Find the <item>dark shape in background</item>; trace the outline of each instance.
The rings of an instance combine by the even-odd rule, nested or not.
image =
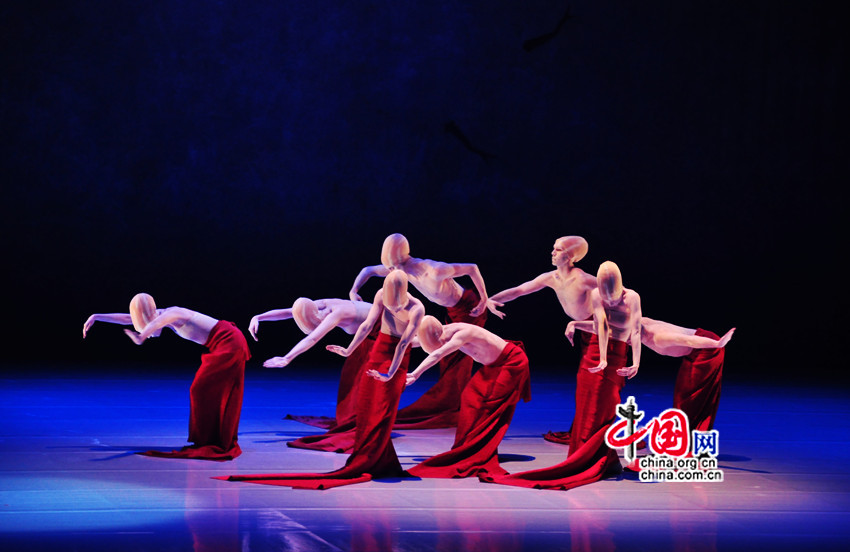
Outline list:
[[[832,351],[846,304],[819,275],[840,256],[847,173],[847,38],[840,20],[826,4],[760,2],[727,4],[571,2],[569,27],[561,29],[565,5],[546,2],[431,2],[312,3],[162,2],[35,2],[8,2],[0,11],[0,173],[3,179],[2,251],[5,281],[4,363],[39,362],[196,362],[199,350],[172,338],[136,347],[116,327],[96,326],[85,342],[79,332],[88,313],[125,310],[133,292],[148,291],[163,305],[179,304],[236,322],[244,331],[252,314],[291,304],[296,297],[345,297],[360,267],[379,262],[380,241],[392,231],[406,233],[416,256],[479,264],[491,293],[548,271],[552,241],[565,234],[585,235],[591,250],[581,266],[591,273],[608,258],[620,264],[626,285],[642,294],[645,315],[687,326],[738,330],[728,351],[727,376],[842,377],[847,370],[824,353],[814,362],[806,350]],[[487,327],[508,338],[525,340],[534,368],[553,367],[572,375],[578,357],[563,338],[565,319],[551,291],[509,303],[505,321],[492,318]],[[301,336],[291,324],[263,326],[252,364],[287,350]],[[500,154],[485,162],[445,136],[445,120]],[[529,55],[523,49],[524,37],[543,37],[560,17],[560,34]],[[644,370],[675,370],[647,352]],[[336,362],[318,349],[303,361]],[[369,282],[364,298],[380,285]]]
[[[482,150],[474,145],[471,140],[467,137],[454,121],[449,121],[445,126],[445,131],[459,140],[468,150],[482,158],[484,161],[495,157],[494,155]]]
[[[570,7],[567,7],[566,11],[553,30],[533,38],[523,41],[523,49],[528,52],[529,52],[545,44],[560,33],[564,25],[568,20],[573,18],[570,11]]]

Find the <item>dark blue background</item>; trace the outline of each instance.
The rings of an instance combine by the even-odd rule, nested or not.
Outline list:
[[[555,238],[573,233],[587,237],[591,251],[580,266],[592,274],[604,259],[619,263],[627,286],[641,293],[645,315],[721,333],[737,325],[726,374],[843,374],[846,364],[833,345],[843,340],[846,300],[838,267],[843,259],[848,168],[848,49],[845,24],[829,2],[375,1],[243,2],[229,1],[5,2],[1,9],[0,170],[3,181],[4,362],[82,362],[196,358],[198,350],[172,337],[136,349],[116,327],[98,326],[85,342],[79,332],[88,313],[124,311],[135,291],[150,291],[162,306],[181,305],[234,321],[245,330],[252,314],[289,305],[296,297],[345,297],[360,267],[378,263],[383,236],[400,231],[410,238],[413,256],[479,264],[491,294],[550,269],[549,254]],[[575,358],[561,336],[567,321],[550,290],[507,305],[508,318],[487,323],[496,334],[528,342],[533,364],[573,368]],[[252,345],[256,361],[285,352],[299,336],[294,324],[264,324],[262,342]],[[571,15],[557,34],[531,50],[528,41],[554,30],[569,6]],[[304,358],[333,361],[322,350]],[[369,282],[363,297],[373,294],[379,282]],[[659,360],[648,352],[644,367]]]

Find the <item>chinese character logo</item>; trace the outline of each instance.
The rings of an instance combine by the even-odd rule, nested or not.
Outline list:
[[[718,430],[690,432],[688,415],[678,409],[669,408],[640,428],[636,424],[644,418],[644,412],[638,410],[634,397],[630,396],[626,402],[617,406],[615,414],[619,419],[611,424],[605,434],[606,443],[612,448],[622,449],[626,461],[632,470],[640,472],[639,480],[643,482],[675,481],[684,482],[723,482],[724,474],[717,466],[718,444]],[[651,454],[643,457],[636,463],[636,443],[646,438]]]

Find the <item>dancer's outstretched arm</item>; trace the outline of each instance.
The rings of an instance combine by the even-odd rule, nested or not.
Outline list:
[[[488,296],[483,278],[477,265],[473,263],[452,263],[434,262],[433,266],[436,268],[436,276],[441,279],[455,278],[463,276],[469,276],[479,295],[480,299],[479,304],[470,311],[470,315],[475,317],[480,315],[488,305]]]
[[[364,341],[378,321],[384,308],[383,299],[383,290],[381,289],[376,293],[374,301],[366,317],[359,327],[348,347],[344,347],[337,345],[326,345],[327,350],[346,357],[350,356],[357,347]]]
[[[251,335],[255,341],[259,341],[257,335],[259,328],[259,322],[287,320],[293,318],[292,308],[287,308],[285,309],[278,309],[270,310],[264,313],[252,317],[248,328]]]
[[[732,328],[718,340],[703,336],[691,335],[686,335],[676,332],[662,330],[654,332],[654,340],[661,346],[672,346],[679,345],[697,349],[720,348],[724,347],[731,339],[736,328]]]
[[[391,271],[382,265],[366,266],[362,269],[356,278],[349,293],[350,300],[355,301],[363,301],[358,293],[363,284],[371,278],[374,277],[386,277],[389,273]]]
[[[505,314],[497,309],[496,307],[504,306],[504,303],[509,302],[517,298],[540,290],[547,286],[547,283],[551,277],[551,273],[544,273],[531,280],[517,286],[502,291],[494,295],[489,297],[487,307],[492,313],[500,318],[504,318]]]
[[[92,314],[85,322],[82,330],[84,339],[86,337],[88,332],[95,322],[104,322],[122,325],[132,325],[132,320],[129,313],[104,313],[102,314]]]
[[[438,363],[444,357],[460,349],[464,344],[464,340],[456,333],[449,341],[428,355],[412,372],[408,373],[407,378],[406,385],[410,385],[419,379],[424,372]]]
[[[323,319],[319,325],[298,343],[287,353],[281,357],[274,357],[267,360],[262,365],[267,368],[281,368],[286,366],[294,360],[299,355],[308,350],[316,344],[342,321],[343,315],[337,312],[331,312]]]

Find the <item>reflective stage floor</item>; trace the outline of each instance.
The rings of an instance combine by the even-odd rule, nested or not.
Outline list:
[[[632,474],[567,491],[535,490],[484,484],[475,479],[377,481],[320,492],[215,480],[213,476],[242,473],[330,471],[344,465],[345,455],[291,449],[284,442],[322,430],[282,419],[287,414],[333,415],[337,374],[329,368],[270,371],[249,364],[240,433],[243,456],[226,463],[141,457],[134,451],[178,448],[186,443],[189,389],[194,367],[133,369],[117,365],[96,371],[73,366],[20,370],[4,377],[0,391],[0,447],[0,550],[172,550],[176,551],[347,550],[453,551],[586,550],[844,550],[850,546],[850,477],[846,468],[848,391],[841,389],[725,381],[716,428],[719,432],[719,462],[723,483],[641,482]],[[533,401],[521,404],[500,450],[502,463],[511,473],[557,464],[566,457],[566,447],[542,440],[542,432],[568,429],[573,415],[575,371],[558,376],[533,370]],[[453,430],[397,431],[393,442],[405,466],[451,447]],[[673,379],[652,382],[639,376],[627,384],[623,397],[632,396],[650,418],[671,406]],[[429,386],[425,378],[405,392],[401,405],[410,403]]]

